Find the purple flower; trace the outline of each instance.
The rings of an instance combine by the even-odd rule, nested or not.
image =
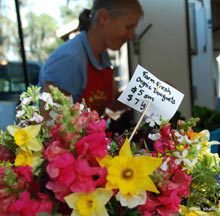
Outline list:
[[[218,175],[216,175],[216,180],[219,185],[220,183],[220,174]]]

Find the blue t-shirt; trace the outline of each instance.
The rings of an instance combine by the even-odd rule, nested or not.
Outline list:
[[[55,50],[50,56],[46,62],[43,66],[40,72],[39,81],[39,85],[43,86],[47,80],[53,83],[61,89],[69,93],[73,96],[74,101],[78,100],[82,94],[83,91],[86,86],[87,78],[87,68],[89,61],[96,69],[100,70],[105,68],[110,67],[110,62],[109,57],[107,52],[104,52],[101,57],[101,63],[96,60],[95,56],[94,56],[85,31],[83,31],[72,39],[69,40]]]

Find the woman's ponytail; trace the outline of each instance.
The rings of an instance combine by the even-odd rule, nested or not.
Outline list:
[[[88,31],[90,27],[91,23],[91,10],[89,9],[84,9],[79,15],[79,25],[78,27],[79,31],[84,31],[82,30]]]

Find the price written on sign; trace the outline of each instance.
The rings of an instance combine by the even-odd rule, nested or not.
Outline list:
[[[142,66],[138,65],[127,87],[119,97],[118,100],[123,103],[136,110],[142,113],[149,102],[150,104],[147,114],[147,116],[154,115],[158,115],[162,116],[162,118],[166,120],[170,120],[173,116],[177,110],[185,94],[183,94],[171,86],[164,82],[160,80]]]

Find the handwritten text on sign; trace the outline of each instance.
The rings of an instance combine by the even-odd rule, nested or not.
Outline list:
[[[171,86],[164,82],[160,80],[152,74],[147,70],[139,65],[138,65],[133,76],[126,89],[120,96],[118,99],[121,102],[135,109],[140,112],[143,112],[146,106],[150,101],[149,111],[148,109],[147,115],[155,114],[156,115],[160,115],[166,120],[170,120],[177,110],[184,96],[183,94]]]

